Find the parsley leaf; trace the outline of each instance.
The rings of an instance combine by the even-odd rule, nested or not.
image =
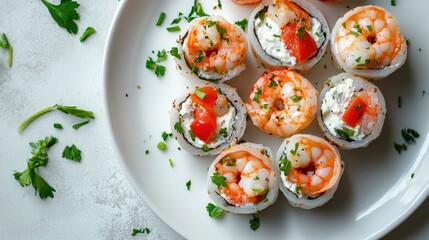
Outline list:
[[[13,66],[12,65],[13,55],[13,48],[10,44],[5,34],[6,33],[2,33],[2,35],[0,37],[0,47],[8,50],[8,55],[7,62],[9,67]]]
[[[54,128],[59,129],[63,129],[62,125],[58,123],[55,123],[53,124]]]
[[[18,132],[21,133],[27,125],[40,116],[51,111],[56,109],[66,114],[69,114],[76,117],[85,119],[86,118],[90,118],[94,119],[95,118],[93,112],[80,109],[79,109],[75,106],[64,106],[56,104],[56,105],[46,108],[32,115],[25,120],[20,124],[18,128]]]
[[[173,136],[172,133],[168,133],[164,131],[163,130],[162,135],[163,141],[166,141],[168,137],[172,137]]]
[[[80,5],[80,4],[74,1],[70,0],[61,0],[60,4],[59,5],[55,5],[45,0],[41,0],[45,5],[48,9],[51,15],[60,27],[64,28],[70,33],[77,34],[78,30],[78,27],[74,20],[79,20],[79,15],[76,10]]]
[[[188,192],[190,190],[191,186],[191,181],[190,179],[187,183],[186,181],[186,185]]]
[[[15,179],[19,182],[22,187],[28,186],[31,184],[37,193],[38,192],[41,199],[49,197],[54,198],[53,192],[56,190],[50,186],[36,171],[36,167],[37,168],[41,166],[46,166],[48,162],[48,158],[47,149],[57,143],[57,138],[50,136],[36,142],[30,142],[31,151],[32,157],[27,160],[27,169],[21,172],[14,171],[14,175]]]
[[[280,171],[284,172],[284,175],[287,176],[289,175],[290,167],[291,167],[291,163],[288,159],[286,155],[283,155],[280,160],[279,163],[279,167]]]
[[[180,60],[181,60],[181,57],[178,51],[178,48],[176,47],[172,47],[171,52],[170,50],[170,55],[175,57]]]
[[[164,12],[161,12],[156,24],[156,26],[161,26],[163,22],[166,15]]]
[[[407,149],[407,145],[405,144],[399,144],[395,142],[394,143],[394,147],[396,151],[400,154],[402,151],[406,151]]]
[[[218,2],[217,6],[221,9],[222,9],[222,5],[221,0],[218,0]]]
[[[259,96],[262,92],[261,88],[258,87],[255,92],[254,95],[253,99],[252,100],[257,103],[260,103],[259,98]]]
[[[291,98],[293,102],[297,103],[298,102],[302,99],[302,97],[297,95],[294,95],[289,98]]]
[[[215,184],[218,188],[219,190],[222,187],[227,187],[227,183],[225,182],[226,178],[223,176],[221,176],[219,172],[214,172],[212,176],[211,175],[211,180],[213,184]]]
[[[86,121],[79,123],[72,126],[74,130],[75,128],[76,130],[85,125],[89,123],[91,121]]]
[[[248,23],[248,21],[245,17],[244,19],[240,21],[236,21],[235,24],[242,28],[243,31],[246,31],[246,27]]]
[[[148,234],[150,233],[150,229],[146,228],[142,228],[140,229],[133,229],[131,235],[134,236],[135,236],[139,233],[145,234],[144,233]]]
[[[82,161],[81,160],[81,150],[79,150],[74,144],[71,146],[66,146],[63,151],[62,153],[62,157],[66,159],[78,162]]]
[[[304,40],[305,32],[305,28],[304,27],[300,27],[297,32],[298,37],[302,40],[303,38]]]
[[[259,228],[260,224],[260,222],[259,218],[254,215],[253,214],[253,219],[252,219],[249,221],[250,227],[253,231],[255,231]]]
[[[95,29],[91,27],[87,27],[83,34],[82,34],[80,38],[80,42],[84,42],[89,36],[93,35],[96,31]]]
[[[183,134],[184,132],[183,133],[183,128],[181,126],[180,122],[176,122],[174,126],[174,128],[179,134]]]
[[[221,216],[224,212],[224,210],[217,206],[211,203],[207,203],[209,204],[206,207],[206,209],[210,217],[215,218],[217,218]]]

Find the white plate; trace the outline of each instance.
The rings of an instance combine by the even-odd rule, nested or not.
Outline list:
[[[414,211],[429,193],[428,119],[429,87],[428,81],[429,71],[427,64],[429,50],[427,29],[429,2],[417,0],[397,1],[397,7],[390,6],[390,1],[372,1],[385,7],[396,16],[404,34],[410,41],[408,60],[402,68],[386,79],[376,82],[386,97],[388,113],[381,136],[367,148],[341,152],[346,168],[337,193],[329,203],[322,207],[312,210],[304,210],[291,207],[281,194],[275,204],[257,215],[261,222],[260,228],[254,232],[249,227],[250,215],[225,214],[221,219],[213,219],[208,216],[205,207],[209,201],[206,189],[206,177],[207,169],[214,157],[200,158],[178,150],[178,146],[174,139],[168,139],[168,150],[162,153],[156,146],[163,131],[169,132],[169,109],[174,98],[190,84],[175,70],[172,56],[163,64],[167,66],[166,75],[159,79],[145,67],[145,63],[152,50],[169,49],[173,46],[178,33],[168,33],[166,28],[179,12],[188,13],[193,1],[171,1],[123,0],[112,24],[106,49],[104,66],[106,107],[114,138],[121,157],[121,165],[136,190],[150,207],[168,224],[179,233],[189,239],[281,239],[297,237],[308,239],[342,239],[346,236],[358,239],[381,237],[400,223]],[[223,11],[213,10],[218,1],[203,1],[205,12],[221,14],[231,21],[241,20],[249,15],[254,6],[239,6],[228,0],[222,0]],[[257,67],[250,53],[247,58],[247,70],[236,79],[227,82],[236,87],[242,99],[247,99],[251,86],[263,70]],[[324,58],[307,76],[319,90],[326,79],[338,72],[328,53]],[[368,4],[368,1],[351,1],[338,4],[326,4],[312,0],[325,15],[331,27],[337,18],[347,11],[346,5]],[[393,149],[393,141],[401,142],[400,129],[406,127],[415,128],[422,136],[405,152],[400,155]],[[266,144],[276,151],[282,139],[263,134],[249,122],[244,140]],[[162,10],[168,15],[162,27],[154,26]],[[314,122],[305,132],[322,135]],[[402,96],[402,108],[397,108],[397,96]],[[191,190],[187,192],[185,182],[192,180]],[[169,167],[168,158],[174,161],[174,168]],[[426,96],[422,96],[422,90],[426,90]],[[150,151],[149,155],[144,154],[146,150]],[[186,23],[182,22],[182,30]]]

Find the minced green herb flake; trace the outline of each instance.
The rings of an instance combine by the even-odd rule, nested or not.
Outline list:
[[[190,179],[187,183],[186,181],[186,186],[188,191],[190,191],[191,185],[191,181]]]
[[[253,231],[256,231],[260,226],[260,222],[259,218],[254,215],[253,214],[253,219],[252,219],[249,221],[250,227]]]
[[[248,25],[248,21],[245,17],[244,19],[240,21],[236,21],[235,24],[239,26],[241,28],[242,28],[243,31],[246,31],[247,23]]]
[[[166,143],[162,142],[160,142],[157,144],[157,148],[162,151],[164,151],[167,147]]]
[[[400,154],[402,151],[406,151],[407,149],[407,145],[405,144],[399,144],[395,142],[394,143],[394,147],[396,151]]]
[[[204,92],[198,89],[197,90],[196,88],[195,93],[200,99],[204,100],[204,98],[205,98],[207,94]]]
[[[59,129],[63,129],[62,125],[58,123],[54,123],[53,126],[54,128]]]
[[[167,31],[170,32],[177,32],[181,30],[180,27],[181,26],[169,26],[171,27],[167,27]]]
[[[217,206],[211,203],[207,203],[209,204],[206,207],[206,209],[210,217],[215,218],[217,218],[221,216],[224,212],[224,210]]]
[[[179,134],[183,134],[183,128],[181,126],[180,122],[176,122],[174,126],[174,128]]]
[[[163,12],[161,12],[156,24],[156,26],[161,26],[165,18],[166,14]]]

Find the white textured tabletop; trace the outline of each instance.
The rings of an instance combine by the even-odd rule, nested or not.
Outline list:
[[[118,155],[115,151],[108,127],[103,101],[103,51],[112,19],[119,4],[118,0],[78,0],[80,17],[78,23],[79,33],[73,36],[57,25],[41,1],[37,0],[0,0],[0,33],[5,33],[14,49],[13,66],[9,69],[6,62],[7,51],[0,48],[0,233],[0,239],[181,239],[181,237],[159,219],[136,193],[126,178],[118,162]],[[57,137],[59,142],[49,150],[49,164],[38,171],[56,190],[54,197],[43,200],[36,196],[32,187],[22,188],[13,176],[14,170],[21,171],[26,168],[26,160],[31,156],[28,143],[50,135]],[[388,235],[385,239],[429,239],[429,200],[426,200],[409,219]],[[17,133],[18,124],[31,114],[54,104],[74,105],[94,112],[96,119],[76,131],[71,126],[82,121],[55,111],[41,117],[29,125],[21,135]],[[82,151],[82,163],[72,162],[61,157],[64,146],[74,144]],[[88,26],[94,27],[97,32],[83,43],[79,42],[79,37]],[[131,236],[132,228],[150,228],[150,233]],[[54,129],[52,124],[57,122],[65,126],[63,130]]]

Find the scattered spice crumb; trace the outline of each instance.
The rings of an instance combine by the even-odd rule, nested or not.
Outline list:
[[[325,69],[327,69],[327,65],[325,63],[324,68]]]
[[[141,86],[139,85],[137,85],[137,89],[141,89]]]
[[[128,94],[126,92],[125,97],[128,97]]]
[[[179,146],[178,148],[179,152],[181,149]]]
[[[413,172],[411,175],[411,178],[413,178],[415,174]]]
[[[149,150],[146,150],[145,153],[147,155],[150,153]]]

